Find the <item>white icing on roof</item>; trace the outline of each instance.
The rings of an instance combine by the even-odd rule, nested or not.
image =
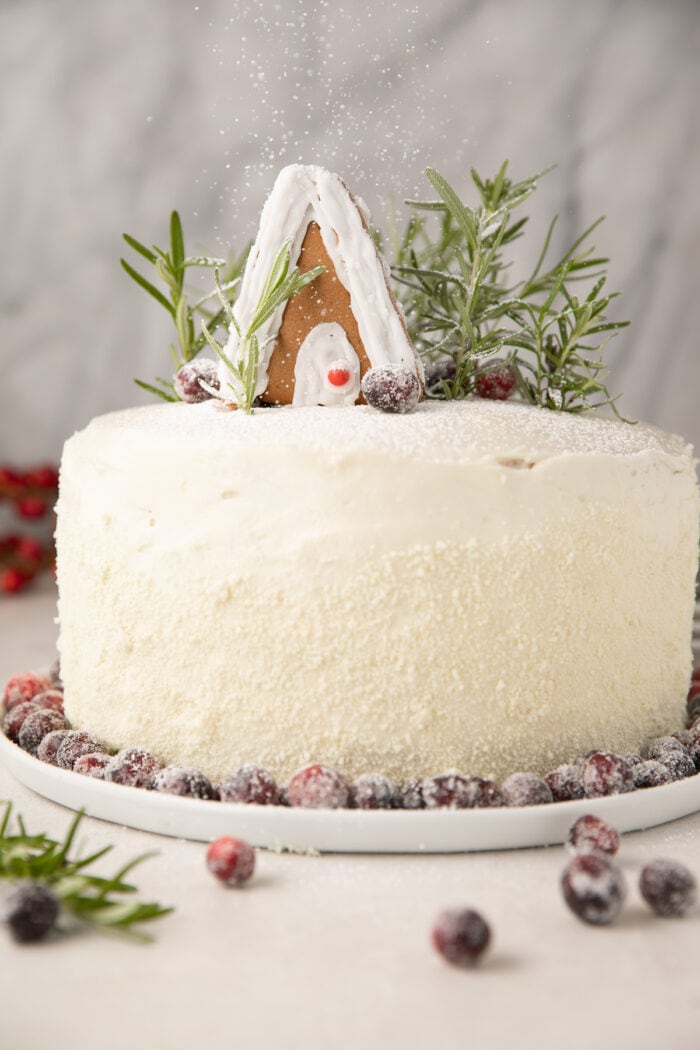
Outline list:
[[[246,330],[255,311],[272,264],[283,244],[290,242],[291,265],[296,266],[309,223],[316,222],[339,279],[350,295],[352,309],[367,356],[373,366],[389,363],[403,364],[420,374],[422,370],[408,337],[397,305],[390,294],[386,268],[363,221],[363,215],[339,176],[317,165],[289,165],[281,171],[263,208],[258,235],[249,255],[234,313],[242,331]],[[261,356],[256,394],[262,394],[267,385],[267,370],[286,305],[282,303],[257,333],[261,349]],[[231,361],[239,360],[239,337],[232,329],[225,351]],[[230,372],[222,362],[219,372],[223,390],[231,380]]]

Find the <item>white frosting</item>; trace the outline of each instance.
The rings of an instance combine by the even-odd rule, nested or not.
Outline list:
[[[61,662],[68,718],[114,745],[149,746],[166,761],[198,766],[216,779],[248,761],[261,763],[282,779],[307,761],[328,761],[350,776],[376,769],[399,778],[448,770],[502,777],[518,768],[543,771],[592,748],[633,749],[649,736],[680,728],[689,676],[698,534],[698,498],[692,456],[681,440],[646,426],[564,415],[506,402],[423,403],[411,416],[385,415],[362,405],[351,410],[271,408],[247,416],[210,403],[148,406],[98,418],[67,442],[62,462],[57,534]]]
[[[292,404],[295,408],[307,405],[353,405],[360,392],[360,363],[356,353],[345,332],[339,324],[333,322],[319,324],[310,331],[299,349],[295,366],[295,384]],[[331,370],[346,370],[349,378],[342,386],[334,385],[328,377]]]
[[[363,221],[363,214],[338,176],[318,166],[291,165],[281,170],[262,212],[259,233],[248,257],[238,299],[233,311],[240,329],[245,333],[256,310],[271,267],[282,245],[289,241],[292,267],[297,264],[306,232],[311,221],[318,224],[324,244],[340,281],[348,293],[363,345],[372,366],[399,362],[422,376],[421,366],[410,343],[398,306],[390,294],[385,266]],[[257,332],[261,351],[256,395],[262,394],[268,385],[268,366],[286,306],[283,302]],[[295,392],[294,405],[338,403],[313,399],[320,391],[316,383],[308,382],[303,385],[303,397]],[[232,327],[225,349],[226,356],[234,363],[240,362],[240,339]],[[236,379],[222,361],[219,372],[222,391],[236,387]],[[302,375],[306,379],[310,366],[308,360],[302,367]]]

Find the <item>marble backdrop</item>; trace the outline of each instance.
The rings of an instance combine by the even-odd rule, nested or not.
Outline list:
[[[260,208],[278,168],[291,161],[319,162],[339,171],[370,206],[380,227],[390,200],[427,192],[422,170],[430,163],[467,195],[471,165],[489,175],[508,157],[513,175],[524,176],[555,164],[531,203],[531,235],[536,243],[554,212],[559,212],[558,246],[603,213],[608,217],[595,236],[597,249],[611,257],[609,286],[622,291],[612,315],[634,321],[608,348],[614,387],[624,413],[683,433],[700,448],[698,324],[700,23],[698,0],[385,0],[379,5],[343,0],[49,0],[0,0],[0,140],[2,152],[0,319],[0,460],[20,463],[58,456],[63,439],[95,414],[148,399],[131,381],[168,373],[170,331],[166,315],[129,281],[118,266],[122,230],[162,245],[171,208],[180,209],[189,244],[220,253],[244,244],[255,232]]]

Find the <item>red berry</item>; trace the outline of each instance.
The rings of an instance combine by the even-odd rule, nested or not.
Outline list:
[[[658,859],[647,864],[641,872],[639,886],[642,897],[657,915],[664,917],[681,917],[696,901],[696,881],[694,875],[683,865],[672,860]]]
[[[56,489],[58,486],[58,471],[53,465],[43,465],[29,471],[24,478],[25,484],[31,487],[46,489]]]
[[[87,732],[79,730],[72,730],[63,739],[56,753],[55,765],[63,769],[73,769],[77,759],[83,755],[103,751],[103,747],[97,739]]]
[[[151,752],[139,747],[124,748],[111,758],[105,769],[105,780],[111,782],[133,787],[151,789],[153,785],[153,778],[161,767],[160,762]]]
[[[626,886],[621,872],[608,858],[598,853],[586,853],[576,855],[565,868],[560,881],[565,901],[571,910],[584,922],[595,925],[606,925],[612,922],[620,912],[626,893]]]
[[[216,798],[216,793],[210,781],[200,772],[194,769],[175,766],[167,766],[156,773],[153,782],[153,790],[178,796],[196,798],[202,800],[211,800]]]
[[[394,784],[387,778],[381,774],[373,773],[367,773],[359,776],[351,785],[351,803],[354,809],[391,809],[395,807],[397,793]]]
[[[67,723],[64,717],[60,712],[50,708],[44,709],[40,708],[35,711],[30,712],[24,720],[18,734],[18,742],[20,747],[31,754],[36,755],[39,746],[44,737],[54,730],[67,728]]]
[[[320,764],[314,764],[300,770],[292,776],[287,787],[289,805],[307,808],[343,808],[348,806],[350,795],[349,786],[342,776],[333,768]]]
[[[37,703],[33,700],[28,700],[16,704],[5,712],[2,724],[3,733],[11,740],[17,741],[22,724],[29,714],[41,709]]]
[[[4,693],[4,704],[8,710],[18,703],[32,699],[39,694],[51,690],[51,682],[48,676],[39,672],[25,671],[14,675],[6,682]]]
[[[578,819],[572,826],[569,832],[568,841],[571,848],[577,853],[585,853],[596,852],[613,855],[618,851],[620,843],[620,836],[616,829],[600,818],[594,815],[588,814]]]
[[[37,748],[36,757],[47,764],[57,765],[57,753],[64,739],[73,731],[68,729],[60,729],[58,730],[53,730],[45,736]]]
[[[224,780],[218,786],[219,799],[223,802],[234,802],[259,805],[276,805],[279,801],[279,790],[274,779],[264,768],[251,764],[246,764]]]
[[[596,752],[588,757],[584,763],[582,776],[585,793],[587,797],[598,797],[627,792],[634,789],[634,780],[631,766],[621,756],[606,752]]]
[[[0,489],[4,489],[9,491],[18,490],[24,487],[24,476],[8,467],[0,466]]]
[[[33,573],[13,568],[5,568],[0,573],[0,591],[9,594],[18,593],[30,582],[33,577]]]
[[[547,804],[553,802],[552,792],[548,784],[542,779],[531,773],[523,772],[516,772],[507,778],[502,785],[501,789],[507,806],[514,807]]]
[[[229,886],[241,886],[252,876],[255,866],[255,851],[253,847],[243,840],[229,836],[223,836],[211,843],[207,850],[206,859],[207,868],[215,877]]]
[[[37,519],[43,517],[47,510],[48,505],[45,499],[34,496],[29,496],[15,501],[15,509],[20,516],[29,519]]]
[[[509,364],[494,361],[490,366],[486,366],[477,372],[475,380],[475,389],[478,396],[485,399],[504,400],[508,399],[515,389],[516,383],[516,375],[513,367]]]
[[[201,385],[201,381],[214,390],[220,390],[220,385],[217,362],[203,358],[186,363],[180,368],[174,379],[174,389],[179,398],[188,403],[198,403],[212,398],[212,394],[207,389]]]
[[[343,367],[334,367],[329,370],[327,374],[328,381],[334,386],[339,387],[343,386],[350,380],[350,373],[348,369]]]
[[[585,794],[582,779],[582,765],[568,764],[563,764],[545,775],[544,779],[551,791],[554,801],[565,801],[583,798]]]
[[[22,536],[17,539],[15,546],[15,550],[18,557],[25,561],[36,564],[41,562],[43,555],[43,550],[41,545],[34,537],[28,536]]]
[[[422,392],[420,381],[412,369],[400,364],[386,364],[369,369],[362,378],[361,387],[363,395],[370,406],[384,412],[395,413],[405,413],[413,411],[420,400]]]
[[[470,968],[479,960],[490,943],[491,937],[490,928],[478,912],[471,909],[455,909],[444,910],[438,917],[431,931],[432,942],[437,951],[451,964],[463,968]]]
[[[34,701],[39,707],[56,709],[62,713],[64,709],[63,700],[63,692],[57,688],[52,688],[38,694],[34,697]]]
[[[77,758],[73,767],[73,772],[94,778],[104,780],[105,770],[110,760],[110,756],[106,753],[102,752],[90,752]]]

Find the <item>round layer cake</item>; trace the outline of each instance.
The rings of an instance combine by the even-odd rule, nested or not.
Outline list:
[[[61,666],[69,720],[115,747],[142,744],[166,762],[195,766],[216,780],[249,761],[265,766],[281,780],[309,761],[329,762],[349,777],[375,770],[399,779],[454,770],[499,778],[521,768],[541,772],[594,748],[637,749],[645,738],[681,728],[689,676],[698,536],[698,494],[691,451],[680,439],[647,426],[557,413],[509,402],[426,402],[410,415],[385,415],[370,408],[267,408],[248,416],[211,402],[137,408],[100,417],[67,442],[62,460],[57,535]]]

